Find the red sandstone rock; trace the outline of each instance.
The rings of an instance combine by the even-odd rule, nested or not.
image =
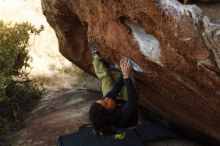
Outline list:
[[[167,0],[82,0],[42,0],[43,11],[48,21],[55,31],[59,41],[60,52],[68,59],[90,74],[94,75],[91,63],[92,59],[91,52],[88,47],[88,39],[93,46],[97,47],[102,57],[106,60],[112,63],[118,63],[122,56],[130,58],[136,65],[136,69],[133,73],[137,80],[137,87],[139,95],[139,104],[151,111],[177,125],[191,131],[196,131],[209,137],[220,141],[220,44],[219,25],[211,23],[201,10],[195,6],[184,6],[178,2]]]

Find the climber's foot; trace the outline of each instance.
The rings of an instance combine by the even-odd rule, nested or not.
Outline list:
[[[94,47],[92,48],[91,49],[93,56],[93,58],[95,58],[99,56],[100,56],[98,50]]]

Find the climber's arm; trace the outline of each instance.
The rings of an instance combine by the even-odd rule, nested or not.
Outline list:
[[[128,97],[128,99],[125,105],[121,108],[119,121],[118,122],[119,126],[122,126],[123,128],[123,124],[126,128],[128,126],[132,126],[136,125],[137,121],[137,116],[138,116],[136,107],[137,103],[137,94],[132,82],[131,78],[129,77],[131,69],[132,68],[130,64],[127,59],[123,59],[125,60],[122,60],[120,65],[124,79],[124,82],[126,90]]]
[[[120,76],[116,82],[114,86],[104,97],[105,98],[106,97],[113,98],[117,97],[120,92],[122,88],[124,83],[123,82],[123,78],[121,74]]]

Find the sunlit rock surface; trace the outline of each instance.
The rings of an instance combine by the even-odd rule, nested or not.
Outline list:
[[[43,11],[48,21],[55,31],[58,38],[60,52],[68,59],[90,74],[95,75],[92,66],[92,55],[87,44],[97,47],[102,57],[110,63],[119,63],[120,58],[124,56],[134,61],[141,71],[134,71],[133,74],[136,77],[139,96],[139,104],[157,115],[155,117],[159,116],[176,125],[183,128],[187,133],[202,135],[214,140],[220,141],[220,87],[219,48],[214,47],[212,43],[219,44],[218,28],[209,30],[211,32],[206,32],[207,24],[203,23],[206,13],[195,5],[183,5],[175,0],[125,0],[119,1],[97,0],[88,1],[84,0],[42,0]],[[208,26],[213,26],[214,22],[209,21]],[[205,43],[204,39],[208,40]]]

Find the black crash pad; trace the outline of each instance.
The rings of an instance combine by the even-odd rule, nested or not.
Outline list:
[[[80,128],[78,132],[63,136],[60,137],[58,141],[58,146],[144,146],[136,134],[133,130],[124,130],[125,136],[123,139],[116,139],[112,136],[96,136],[96,134],[94,132],[93,128],[88,125],[80,127]]]
[[[96,135],[91,125],[87,124],[80,127],[78,132],[73,133],[59,137],[58,144],[58,146],[144,146],[142,142],[149,141],[154,141],[164,139],[169,139],[178,138],[177,134],[171,130],[159,124],[155,124],[150,122],[145,122],[145,123],[138,125],[136,128],[132,129],[120,129],[120,132],[125,134],[125,137],[121,139],[116,139],[112,136],[96,136]]]

